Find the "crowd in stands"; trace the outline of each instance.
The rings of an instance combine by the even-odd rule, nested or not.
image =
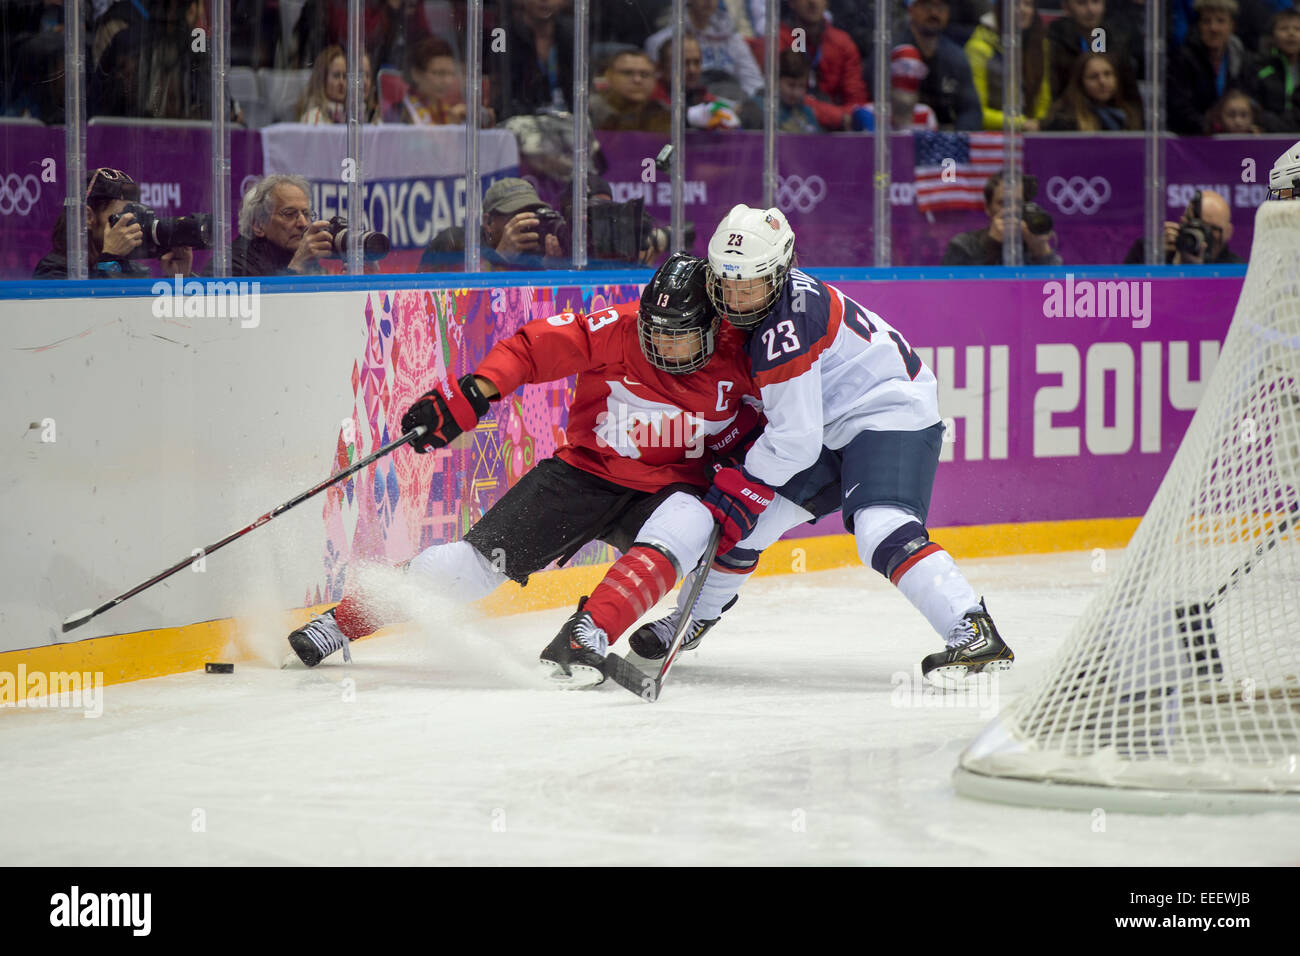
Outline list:
[[[1293,0],[1163,0],[1167,23],[1166,118],[1169,131],[1187,135],[1300,131],[1300,15]],[[1103,131],[1142,129],[1147,0],[1041,0],[1060,7],[1040,10],[1040,0],[1019,0],[1021,51],[1017,129]],[[204,120],[211,118],[209,45],[194,40],[209,27],[211,13],[204,0],[81,0],[86,27],[87,115]],[[905,106],[910,91],[942,130],[1002,130],[1005,75],[1000,2],[989,0],[891,0],[895,47],[909,48],[906,71],[891,58],[891,100]],[[778,126],[785,131],[854,131],[874,129],[873,60],[874,5],[857,0],[785,0],[781,3]],[[364,0],[366,121],[432,124],[464,122],[465,0]],[[600,0],[590,5],[590,112],[597,129],[666,132],[671,102],[671,0]],[[315,123],[340,122],[345,116],[347,0],[316,0],[282,5],[276,0],[233,0],[230,45],[234,67],[310,72],[296,113],[276,118]],[[573,0],[488,1],[484,13],[483,126],[523,114],[572,110]],[[688,123],[693,129],[761,129],[766,31],[764,0],[687,0],[684,52]],[[63,22],[66,5],[58,0],[13,0],[3,5],[2,113],[57,124],[63,121]],[[930,117],[904,113],[895,128],[928,128]],[[226,107],[230,120],[244,118],[234,98]]]
[[[1002,130],[1010,88],[1018,89],[1012,124],[1021,131],[1141,131],[1146,102],[1146,0],[1017,0],[1020,75],[1007,76],[1001,3],[996,0],[884,0],[895,28],[888,63],[890,120],[894,130]],[[765,23],[766,0],[685,0],[686,23],[680,51],[685,120],[691,130],[761,130],[764,122],[766,37],[778,30],[776,127],[786,133],[864,132],[875,129],[874,4],[860,0],[781,0],[778,24]],[[1168,30],[1165,127],[1181,135],[1245,135],[1300,132],[1300,13],[1293,0],[1160,0]],[[211,118],[211,10],[204,0],[73,0],[83,7],[87,116],[208,122]],[[365,0],[361,69],[365,123],[432,125],[465,123],[466,0]],[[480,125],[504,125],[519,138],[521,156],[529,135],[547,152],[567,134],[559,117],[573,110],[573,0],[489,0],[484,9]],[[230,48],[235,69],[284,72],[299,81],[275,121],[338,125],[348,118],[347,0],[233,0]],[[589,112],[593,131],[670,132],[675,61],[670,0],[592,0],[589,36]],[[0,113],[54,125],[64,121],[64,20],[69,6],[57,0],[10,0],[0,6]],[[292,176],[259,185],[240,215],[241,242],[232,251],[241,268],[292,273],[316,270],[329,245],[306,207],[305,185]],[[497,268],[557,258],[557,240],[536,217],[539,199],[522,180],[489,195],[481,225],[486,263]],[[88,187],[87,237],[92,269],[130,274],[140,228],[119,207],[139,191],[128,175],[116,181],[99,169]],[[1001,183],[991,179],[984,196],[990,226],[954,237],[944,257],[951,264],[1001,261]],[[1226,255],[1231,228],[1221,196],[1206,192],[1198,221],[1209,223],[1206,262]],[[436,237],[426,269],[457,258],[464,246],[464,232]],[[1048,238],[1027,231],[1022,235],[1026,262],[1059,262]],[[53,276],[65,267],[59,242],[40,269]],[[234,94],[224,108],[232,122],[245,119]],[[188,249],[164,265],[189,272]],[[606,201],[598,176],[591,202]]]

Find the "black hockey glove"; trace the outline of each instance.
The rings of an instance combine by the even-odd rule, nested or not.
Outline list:
[[[422,454],[430,450],[444,447],[465,431],[473,428],[489,407],[489,401],[481,392],[476,384],[474,375],[470,374],[461,378],[458,382],[448,381],[439,382],[436,389],[426,393],[409,408],[401,420],[400,426],[404,434],[421,425],[427,427],[425,434],[411,442],[415,451]]]

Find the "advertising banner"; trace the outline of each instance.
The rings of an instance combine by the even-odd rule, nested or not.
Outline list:
[[[1146,147],[1140,134],[1098,136],[1037,134],[1024,139],[1024,170],[1038,180],[1035,201],[1053,217],[1054,244],[1066,264],[1119,264],[1142,234]],[[394,273],[415,271],[425,244],[442,229],[464,221],[464,130],[456,127],[379,126],[364,129],[363,152],[366,207],[373,228],[389,234],[394,249],[375,271]],[[801,260],[805,266],[865,267],[874,264],[874,151],[870,135],[779,135],[777,201],[796,229]],[[87,128],[87,169],[102,165],[124,169],[141,183],[144,200],[164,216],[211,210],[211,136],[204,128],[93,125]],[[0,157],[0,278],[25,278],[49,247],[51,229],[63,206],[63,129],[56,127],[21,127],[21,133],[5,135]],[[1230,201],[1233,225],[1228,247],[1247,258],[1253,231],[1253,210],[1265,199],[1271,163],[1294,142],[1292,137],[1261,136],[1242,138],[1165,138],[1165,218],[1177,220],[1197,189],[1214,189]],[[313,183],[312,205],[324,218],[347,212],[346,128],[285,124],[232,133],[232,221],[237,221],[238,199],[253,178],[267,172],[303,174]],[[686,134],[684,204],[696,238],[687,247],[700,254],[717,223],[735,203],[762,204],[763,151],[761,133],[691,131]],[[968,211],[921,213],[916,205],[916,175],[913,134],[893,134],[890,184],[892,265],[939,265],[953,235],[989,225],[985,213]],[[601,132],[599,138],[615,200],[644,199],[648,211],[665,226],[671,215],[671,178],[655,169],[653,160],[667,140],[660,134]],[[514,135],[493,129],[481,133],[480,158],[483,186],[522,169]],[[522,173],[536,180],[542,198],[559,208],[568,187],[524,166]],[[196,269],[207,263],[207,254],[198,253]]]
[[[363,128],[364,200],[369,227],[389,236],[393,249],[379,265],[379,272],[415,272],[426,245],[442,230],[465,223],[465,128],[386,125]],[[281,124],[262,130],[263,166],[265,173],[291,173],[305,176],[312,184],[312,206],[319,218],[346,217],[348,184],[358,173],[346,154],[346,127]],[[505,130],[484,130],[479,138],[479,161],[483,190],[502,177],[518,175],[519,158],[515,136]]]

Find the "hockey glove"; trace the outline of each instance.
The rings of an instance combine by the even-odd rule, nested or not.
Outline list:
[[[489,406],[489,400],[483,396],[476,384],[474,375],[470,374],[455,382],[449,380],[440,382],[435,390],[426,393],[409,408],[401,420],[402,433],[406,433],[423,424],[427,430],[421,437],[410,442],[415,451],[422,454],[430,450],[444,447],[465,431],[473,428]]]
[[[722,555],[729,551],[752,530],[761,514],[773,502],[774,494],[772,489],[758,482],[741,467],[726,467],[715,473],[714,482],[702,500],[705,507],[721,525],[722,529],[717,554]]]
[[[762,432],[766,425],[766,419],[762,411],[752,405],[743,403],[729,427],[719,434],[707,436],[704,441],[705,446],[713,455],[713,470],[717,472],[723,468],[740,466],[750,446]]]

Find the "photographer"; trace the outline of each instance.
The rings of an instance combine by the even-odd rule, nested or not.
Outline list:
[[[93,278],[133,278],[148,277],[151,271],[137,261],[146,238],[136,213],[124,211],[128,203],[139,203],[140,186],[124,172],[108,168],[98,168],[89,175],[85,194],[88,264],[88,277]],[[37,263],[32,276],[38,279],[68,279],[67,219],[66,211],[60,214],[51,233],[52,250]],[[192,274],[192,246],[178,246],[157,251],[165,276]],[[140,212],[152,212],[136,205]]]
[[[1229,205],[1223,196],[1211,190],[1199,191],[1185,210],[1179,222],[1164,222],[1164,263],[1176,265],[1201,264],[1240,264],[1246,261],[1227,247],[1233,232]],[[1145,260],[1144,241],[1140,237],[1131,245],[1123,264],[1142,264]]]
[[[308,183],[303,177],[272,174],[250,188],[243,197],[239,217],[240,235],[232,243],[230,266],[232,276],[264,276],[318,274],[323,271],[320,259],[333,253],[334,246],[329,223],[323,220],[313,220],[310,208]]]
[[[505,271],[546,267],[548,259],[559,259],[569,251],[554,230],[556,223],[562,219],[557,212],[541,200],[533,186],[524,179],[504,177],[487,190],[482,203],[481,250],[483,271]],[[464,227],[452,226],[435,235],[423,254],[418,272],[462,271],[465,243]]]
[[[942,265],[1003,265],[1004,198],[1001,172],[989,176],[983,191],[989,224],[987,228],[958,234],[950,240],[943,256]],[[1025,175],[1022,180],[1024,201],[1021,223],[1023,263],[1031,265],[1062,265],[1064,260],[1053,250],[1051,241],[1054,236],[1051,217],[1040,207],[1030,201],[1036,192],[1037,182],[1035,177]]]

